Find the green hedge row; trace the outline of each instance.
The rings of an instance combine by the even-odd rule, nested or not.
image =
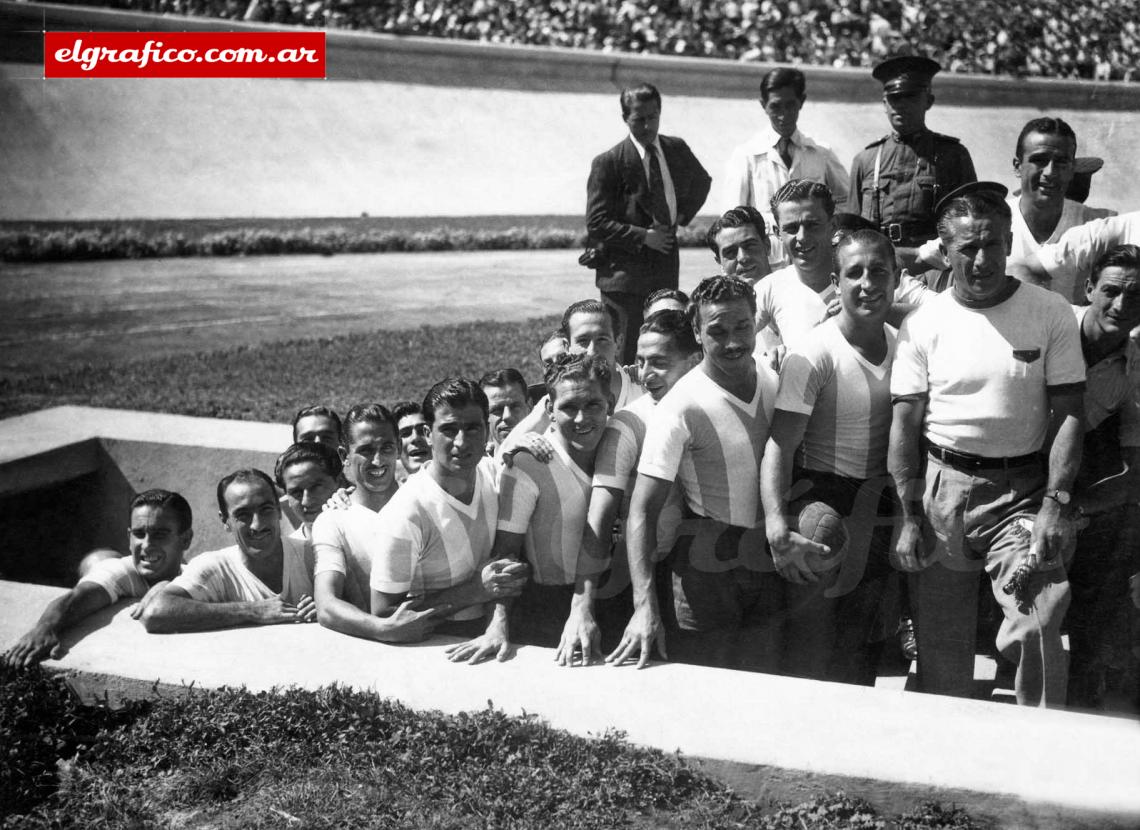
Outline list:
[[[339,227],[290,229],[243,227],[196,237],[172,230],[148,233],[133,227],[0,230],[0,259],[10,262],[45,262],[79,260],[211,256],[409,252],[440,251],[568,249],[585,245],[585,233],[554,227],[514,227],[498,230],[441,227],[423,231],[397,230],[361,230]],[[704,244],[704,227],[680,228],[679,244],[684,247],[698,247]]]

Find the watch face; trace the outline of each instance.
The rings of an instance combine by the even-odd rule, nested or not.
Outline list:
[[[1066,491],[1060,490],[1056,490],[1048,494],[1052,497],[1059,503],[1063,505],[1068,505],[1071,500],[1071,495]]]

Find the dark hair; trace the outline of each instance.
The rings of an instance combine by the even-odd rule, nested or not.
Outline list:
[[[659,91],[652,85],[644,82],[635,86],[623,88],[619,97],[623,120],[628,118],[634,104],[639,102],[654,101],[661,107],[661,97]]]
[[[700,305],[727,302],[737,300],[745,300],[748,304],[753,315],[755,315],[757,308],[755,289],[746,281],[734,276],[717,275],[703,279],[692,293],[688,314],[690,321],[695,322]]]
[[[648,295],[643,304],[643,312],[655,303],[664,299],[670,299],[678,302],[685,306],[689,304],[689,298],[687,294],[679,289],[669,288],[662,288],[654,291]]]
[[[838,260],[840,252],[844,249],[856,245],[862,245],[870,247],[877,247],[886,255],[892,264],[897,264],[897,255],[894,245],[888,237],[876,230],[866,229],[858,229],[842,235],[834,244],[834,255],[838,270]]]
[[[422,407],[420,403],[404,400],[394,404],[391,410],[392,417],[397,423],[405,417],[409,415],[415,415],[422,414]]]
[[[263,482],[274,497],[274,505],[277,506],[277,490],[274,483],[266,473],[256,468],[243,468],[229,474],[219,480],[216,491],[217,501],[222,520],[229,519],[228,506],[225,500],[225,494],[229,486],[234,483],[241,483],[252,484],[256,482]]]
[[[313,405],[304,407],[297,412],[292,421],[293,439],[295,443],[297,440],[297,434],[296,430],[298,422],[304,417],[315,416],[324,416],[329,418],[334,422],[337,434],[342,434],[342,425],[341,420],[334,410],[324,405]]]
[[[397,420],[393,413],[381,404],[377,403],[365,404],[367,403],[353,405],[346,414],[343,423],[341,435],[342,446],[346,447],[350,446],[352,429],[355,425],[364,423],[387,424],[391,427],[394,434],[398,431]]]
[[[961,217],[988,218],[995,216],[1002,217],[1008,224],[1012,217],[1010,206],[998,191],[981,190],[961,195],[952,199],[942,206],[937,216],[936,226],[939,237],[944,241],[953,237],[952,225],[953,220]]]
[[[561,322],[561,330],[564,338],[569,342],[569,328],[570,320],[577,314],[602,315],[609,320],[611,327],[611,332],[616,338],[617,328],[616,312],[596,299],[587,299],[574,302],[564,310]]]
[[[192,510],[186,499],[178,493],[162,489],[149,489],[135,496],[130,505],[131,512],[140,507],[146,506],[166,509],[173,513],[178,523],[180,532],[184,532],[192,529]]]
[[[317,464],[327,475],[335,480],[340,476],[342,469],[342,462],[337,452],[328,446],[312,442],[294,443],[282,453],[278,458],[275,465],[274,476],[279,487],[285,490],[284,473],[288,467],[298,464],[312,462]]]
[[[737,228],[751,225],[755,228],[759,236],[763,240],[765,245],[770,245],[764,219],[760,212],[750,205],[740,205],[727,211],[714,221],[706,233],[706,243],[719,263],[720,253],[716,238],[722,230],[730,228]]]
[[[798,69],[786,67],[780,67],[767,72],[762,79],[760,88],[761,102],[766,105],[769,95],[773,90],[786,87],[791,87],[799,100],[802,101],[806,99],[806,83],[804,74]]]
[[[527,393],[528,385],[521,372],[512,367],[505,367],[485,373],[479,380],[480,388],[493,387],[505,388],[512,385],[521,389],[525,398]]]
[[[1096,285],[1103,270],[1114,267],[1140,271],[1140,246],[1132,244],[1121,244],[1110,249],[1096,261],[1091,270],[1089,280],[1091,284]]]
[[[473,404],[479,406],[482,412],[483,420],[487,421],[489,414],[489,403],[486,395],[478,384],[466,378],[449,377],[433,385],[425,397],[421,409],[425,422],[430,425],[434,423],[436,407],[443,405],[456,409]]]
[[[638,334],[656,333],[670,338],[678,351],[687,356],[700,351],[700,347],[696,340],[690,321],[686,312],[670,309],[666,309],[654,313],[644,321]]]
[[[598,382],[608,394],[612,373],[604,358],[582,354],[567,354],[559,357],[547,367],[544,378],[547,391],[552,401],[555,397],[554,390],[557,384],[566,380],[584,382]]]
[[[770,201],[770,208],[773,216],[778,225],[778,215],[777,206],[782,203],[803,201],[811,199],[819,199],[826,213],[829,218],[834,216],[835,206],[834,197],[829,187],[821,182],[805,179],[792,179],[780,187],[772,197]]]
[[[1073,139],[1075,153],[1077,139],[1075,133],[1069,124],[1060,118],[1048,117],[1040,117],[1028,121],[1022,129],[1017,139],[1014,158],[1021,159],[1023,152],[1023,143],[1026,136],[1033,132],[1050,135],[1056,135]]]

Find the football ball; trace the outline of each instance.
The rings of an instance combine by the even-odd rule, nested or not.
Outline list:
[[[849,536],[844,520],[832,507],[821,501],[811,501],[804,505],[798,513],[797,526],[798,532],[807,539],[825,545],[831,552],[827,555],[810,554],[807,558],[807,566],[817,573],[835,566],[836,560],[846,552]]]

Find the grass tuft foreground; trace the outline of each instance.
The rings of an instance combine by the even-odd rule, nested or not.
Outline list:
[[[60,679],[38,669],[17,673],[0,666],[0,803],[7,806],[7,827],[186,827],[583,828],[717,827],[762,828],[949,828],[965,830],[986,827],[960,811],[928,802],[907,815],[882,817],[867,803],[836,792],[794,807],[748,802],[677,757],[628,745],[618,733],[587,740],[553,728],[532,717],[509,717],[493,708],[454,716],[412,710],[371,694],[334,686],[311,692],[294,689],[263,693],[224,689],[130,704],[118,711],[77,704]]]

